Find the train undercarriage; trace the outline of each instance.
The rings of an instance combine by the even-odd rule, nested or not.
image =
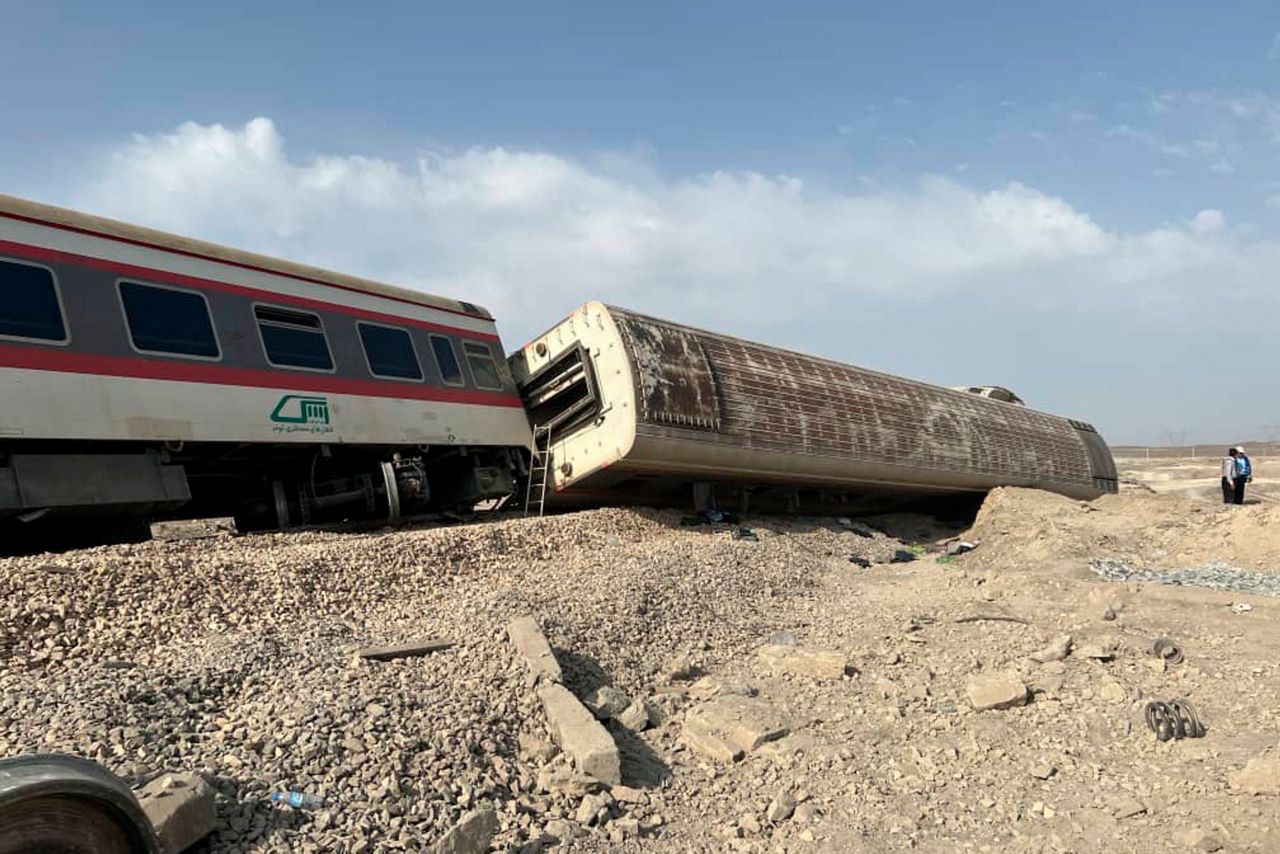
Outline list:
[[[254,443],[171,443],[37,442],[12,443],[0,449],[0,551],[27,551],[36,546],[62,547],[147,540],[152,520],[233,516],[238,531],[259,531],[365,520],[385,520],[447,510],[470,510],[478,503],[511,497],[525,468],[520,449],[501,447],[307,445],[270,445]]]

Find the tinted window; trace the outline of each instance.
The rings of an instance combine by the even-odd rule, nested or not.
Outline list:
[[[451,342],[446,338],[436,335],[431,335],[430,339],[433,351],[441,372],[442,379],[447,384],[460,385],[464,382],[460,366],[458,362]]]
[[[358,323],[358,329],[371,372],[374,376],[421,380],[423,376],[409,333],[402,329]]]
[[[496,365],[489,349],[486,345],[473,342],[464,342],[463,346],[467,361],[477,386],[481,388],[494,389],[502,389],[502,381]]]
[[[0,260],[0,335],[61,342],[67,339],[66,331],[52,273],[44,268]]]
[[[119,289],[133,345],[139,350],[169,354],[216,358],[220,355],[207,304],[199,293],[146,285],[132,282],[120,282]]]
[[[255,313],[268,361],[275,366],[304,368],[328,371],[333,369],[332,359],[319,317],[309,313],[264,306],[257,306]]]

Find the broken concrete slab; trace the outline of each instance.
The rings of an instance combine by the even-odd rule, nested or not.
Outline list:
[[[847,657],[838,651],[826,649],[815,649],[774,644],[767,644],[758,650],[759,663],[775,676],[786,675],[794,675],[820,679],[840,679],[845,675],[848,663]]]
[[[1034,661],[1041,663],[1046,663],[1063,660],[1070,654],[1072,643],[1072,637],[1068,633],[1057,636],[1044,647],[1028,656]]]
[[[616,717],[624,711],[632,703],[626,694],[616,687],[606,685],[598,688],[585,699],[585,704],[595,715],[599,719],[603,720]]]
[[[537,784],[540,791],[552,792],[579,798],[603,789],[605,784],[595,778],[568,767],[560,765],[546,765],[538,771]]]
[[[536,620],[530,615],[512,621],[506,628],[507,636],[525,660],[534,676],[543,677],[557,683],[563,682],[563,675],[560,665]]]
[[[686,726],[682,731],[679,740],[683,744],[702,756],[717,762],[726,763],[733,762],[743,758],[744,752],[730,744],[724,737],[698,729]]]
[[[144,812],[150,821],[165,851],[174,854],[185,850],[212,832],[216,820],[215,791],[199,774],[167,773],[147,784],[137,795]]]
[[[1105,638],[1077,647],[1075,651],[1078,656],[1101,661],[1110,661],[1117,657],[1119,646],[1119,640],[1112,638]]]
[[[431,849],[432,854],[487,854],[490,850],[490,843],[499,826],[496,813],[491,807],[465,813],[445,836],[435,842]]]
[[[686,743],[714,758],[734,756],[753,751],[768,742],[774,741],[788,735],[789,725],[778,710],[764,700],[736,695],[726,695],[712,699],[690,710],[686,715],[682,736],[692,736]]]
[[[767,742],[758,748],[753,755],[775,761],[790,761],[801,755],[812,756],[823,750],[829,751],[830,746],[823,743],[810,733],[800,732],[794,732],[774,741]]]
[[[1231,788],[1252,795],[1280,795],[1280,757],[1265,757],[1259,756],[1250,759],[1243,769],[1229,774],[1228,779]]]
[[[730,677],[724,678],[709,676],[704,676],[692,684],[689,689],[689,696],[696,700],[708,700],[716,696],[732,694],[750,697],[754,696],[758,693],[756,688],[744,680]]]
[[[621,768],[618,748],[606,729],[568,689],[558,683],[548,682],[538,687],[538,694],[548,718],[550,728],[557,744],[573,761],[580,771],[610,785],[621,784]]]
[[[1027,686],[1017,674],[1010,672],[998,672],[978,676],[971,679],[967,687],[967,693],[974,710],[1004,709],[1025,704],[1028,698]]]
[[[383,661],[406,657],[419,656],[447,649],[454,645],[452,641],[437,638],[412,640],[396,645],[378,647],[370,647],[359,649],[356,653],[361,659]]]
[[[641,698],[637,698],[619,713],[614,716],[615,720],[624,727],[633,732],[640,732],[648,728],[651,722],[652,715],[648,704]]]

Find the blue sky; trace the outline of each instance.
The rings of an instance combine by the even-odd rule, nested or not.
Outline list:
[[[0,190],[489,303],[511,348],[590,297],[936,382],[1008,384],[1037,406],[1094,421],[1113,441],[1162,441],[1170,430],[1209,442],[1253,438],[1280,418],[1275,271],[1280,258],[1280,8],[1264,3],[1171,3],[987,3],[981,12],[944,3],[367,4],[220,3],[187,12],[173,4],[9,3],[1,39]]]

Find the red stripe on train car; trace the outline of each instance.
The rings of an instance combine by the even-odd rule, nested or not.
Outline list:
[[[359,396],[518,408],[522,406],[520,396],[509,393],[447,388],[408,383],[371,381],[338,377],[330,375],[234,368],[199,362],[163,361],[149,359],[77,353],[61,349],[0,344],[0,367],[31,370],[272,389],[283,391],[324,392]]]
[[[335,312],[388,324],[417,327],[500,344],[500,338],[494,333],[481,332],[307,298],[283,294],[277,292],[201,278],[165,270],[145,267],[0,239],[0,253],[22,260],[72,263],[153,282],[180,285],[197,289],[229,293],[264,302]],[[389,299],[393,298],[347,288],[345,290],[371,297]],[[443,311],[448,310],[406,302],[420,308]],[[297,278],[279,273],[271,273],[284,278]],[[495,321],[476,317],[488,324]]]
[[[267,267],[225,259],[188,250],[180,249],[133,238],[129,238],[95,230],[11,212],[3,212],[0,216],[41,226],[63,230],[173,254],[227,265],[339,289],[359,294],[374,295],[361,289],[298,274],[280,272]],[[492,319],[479,314],[438,306],[427,306],[409,299],[393,296],[375,295],[387,299],[485,321],[492,323]]]

